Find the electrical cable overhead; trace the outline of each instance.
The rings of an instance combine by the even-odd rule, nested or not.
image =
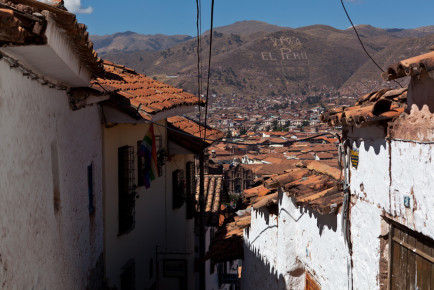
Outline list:
[[[343,2],[343,0],[341,0],[341,3],[347,17],[352,26],[353,30],[354,30],[359,41],[363,49],[366,54],[379,69],[379,71],[380,69],[383,73],[384,71],[380,65],[378,65],[378,64],[369,53],[365,47],[361,39],[357,30],[350,17]],[[394,82],[398,84],[402,89],[403,87],[398,81],[394,80]]]
[[[198,85],[197,83],[198,99],[200,105],[201,96],[202,92],[202,75],[201,54],[201,4],[200,0],[196,0],[197,14],[196,13],[197,20],[196,18],[197,38],[197,79]],[[199,123],[201,120],[201,108],[199,104],[198,108],[199,118]],[[199,130],[199,134],[201,135],[201,133]]]
[[[213,33],[213,25],[214,5],[214,0],[212,0],[211,5],[211,13],[210,34],[209,48],[208,63],[208,68],[207,81],[206,98],[205,102],[204,131],[204,138],[206,138],[207,123],[208,111],[209,90],[209,85],[211,70],[212,47]]]

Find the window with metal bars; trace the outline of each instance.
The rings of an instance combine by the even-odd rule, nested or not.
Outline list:
[[[173,198],[173,209],[181,208],[186,198],[185,193],[185,187],[184,170],[179,169],[172,172],[172,178]]]
[[[187,219],[190,219],[194,217],[195,201],[195,187],[196,189],[195,182],[195,167],[194,162],[187,162],[186,165],[186,187],[187,215]]]
[[[134,146],[124,146],[119,148],[118,149],[118,197],[119,203],[118,207],[119,211],[119,235],[127,233],[133,230],[135,225],[135,188],[134,165]]]

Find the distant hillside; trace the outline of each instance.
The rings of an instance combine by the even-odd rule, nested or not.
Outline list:
[[[281,27],[257,21],[243,21],[215,29],[213,37],[213,52],[211,76],[211,93],[217,93],[251,95],[279,95],[314,94],[320,90],[325,91],[329,88],[334,89],[346,89],[346,94],[351,93],[351,89],[363,80],[373,87],[384,85],[380,77],[380,73],[363,51],[352,29],[341,30],[323,25],[315,25],[294,29]],[[184,88],[193,93],[197,91],[197,68],[196,39],[186,39],[167,49],[148,51],[143,50],[125,51],[103,55],[106,59],[131,67],[142,73],[152,76],[173,85]],[[383,29],[360,24],[357,29],[369,53],[384,67],[392,62],[428,51],[428,47],[434,43],[434,26],[414,29]],[[203,45],[202,52],[203,67],[207,68],[207,56],[209,48],[209,31],[202,36]],[[201,73],[206,76],[205,70]]]
[[[218,27],[213,30],[221,33],[230,34],[250,34],[258,32],[274,32],[282,30],[289,29],[289,28],[282,27],[255,20],[251,20],[247,21],[240,21],[230,25]]]
[[[392,45],[387,47],[374,55],[374,58],[379,65],[384,69],[389,65],[398,61],[428,52],[430,47],[434,42],[434,34],[430,34],[422,37],[407,39],[409,38],[400,39]],[[379,74],[379,70],[372,62],[368,61],[353,73],[351,77],[343,84],[344,88],[351,86],[360,81],[367,82],[378,79]]]
[[[159,34],[153,35],[144,35],[131,32],[125,32],[109,35],[100,36],[96,35],[91,35],[91,38],[94,44],[94,49],[101,55],[109,53],[118,53],[136,51],[153,51],[166,49],[172,47],[177,44],[191,39],[193,37],[186,35],[174,35],[172,36]]]

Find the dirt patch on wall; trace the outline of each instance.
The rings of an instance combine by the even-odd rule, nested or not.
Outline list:
[[[405,114],[393,122],[389,123],[388,133],[388,137],[396,139],[412,140],[419,141],[434,141],[434,114],[432,114],[427,106],[423,106],[420,111],[417,106],[413,105],[410,114]]]

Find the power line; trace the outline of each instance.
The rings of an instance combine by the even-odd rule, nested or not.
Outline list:
[[[210,34],[209,53],[208,62],[208,66],[207,85],[206,95],[205,112],[205,117],[204,126],[205,124],[204,131],[204,139],[206,136],[207,124],[208,110],[209,90],[209,84],[211,69],[212,48],[213,29],[213,25],[214,5],[214,0],[212,0],[211,7],[211,15]]]
[[[380,70],[380,71],[384,72],[384,71],[381,66],[378,65],[378,64],[369,53],[365,47],[360,37],[358,32],[353,23],[349,15],[343,2],[343,0],[341,0],[341,3],[346,15],[352,26],[353,30],[354,30],[359,41],[363,49],[366,54],[372,61]],[[398,81],[394,80],[394,82],[398,84],[401,88],[403,88],[401,84]]]
[[[202,84],[201,77],[202,79],[201,62],[201,5],[200,0],[196,0],[197,14],[196,13],[197,20],[196,18],[197,38],[197,80],[198,99],[199,103],[200,103],[202,91]],[[201,109],[198,105],[199,121],[200,123],[201,117]],[[199,135],[201,135],[201,131],[199,129]]]

